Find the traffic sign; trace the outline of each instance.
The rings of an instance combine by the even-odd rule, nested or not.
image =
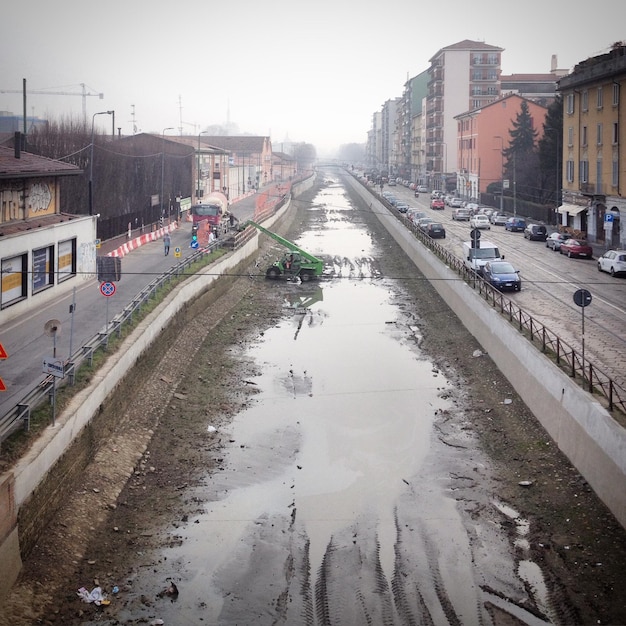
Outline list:
[[[576,305],[583,308],[587,306],[591,303],[592,299],[592,295],[588,290],[584,289],[579,289],[574,293],[573,298]]]
[[[604,216],[604,222],[607,223],[612,223],[614,220],[614,215],[611,213],[606,213]]]
[[[0,343],[0,359],[7,359],[8,357],[8,355],[2,343]]]
[[[115,283],[111,282],[102,282],[100,286],[100,290],[101,294],[107,297],[109,297],[115,294],[116,288]]]
[[[63,361],[61,359],[57,359],[53,357],[44,357],[43,362],[43,373],[51,374],[55,377],[60,378],[64,378],[65,374]]]
[[[6,391],[7,389],[5,384],[1,377],[0,379],[0,391]]]
[[[174,256],[177,257],[181,257],[181,249],[180,247],[176,247],[174,250]]]

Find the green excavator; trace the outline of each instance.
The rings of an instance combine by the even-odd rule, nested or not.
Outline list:
[[[324,265],[322,260],[307,252],[292,242],[277,234],[265,228],[252,220],[248,220],[245,224],[255,227],[261,232],[267,235],[288,249],[281,259],[274,262],[266,271],[266,277],[270,279],[289,278],[298,278],[303,282],[307,282],[322,275]]]

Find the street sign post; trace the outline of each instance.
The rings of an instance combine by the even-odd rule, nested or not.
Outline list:
[[[592,295],[587,289],[579,289],[574,293],[573,297],[575,304],[581,308],[582,318],[582,359],[582,367],[583,385],[584,387],[585,375],[585,336],[584,313],[585,307],[589,305],[592,301]]]

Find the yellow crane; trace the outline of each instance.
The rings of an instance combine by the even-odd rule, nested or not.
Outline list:
[[[86,124],[87,119],[86,104],[86,98],[89,96],[98,96],[100,100],[104,98],[104,94],[89,91],[84,83],[80,83],[81,90],[80,92],[74,91],[62,91],[40,90],[27,90],[25,80],[23,90],[18,90],[0,89],[0,93],[23,93],[24,95],[28,94],[51,95],[82,96],[83,100],[82,105],[83,120]]]

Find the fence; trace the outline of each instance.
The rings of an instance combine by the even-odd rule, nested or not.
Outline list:
[[[520,331],[558,366],[572,377],[587,391],[603,399],[608,409],[616,418],[616,411],[626,417],[626,389],[615,381],[554,332],[522,309],[517,304],[493,287],[474,272],[465,267],[463,261],[444,248],[414,225],[410,220],[396,210],[383,197],[379,197],[380,201],[400,219],[421,243],[427,247],[449,267],[458,274],[469,284],[495,309]]]

